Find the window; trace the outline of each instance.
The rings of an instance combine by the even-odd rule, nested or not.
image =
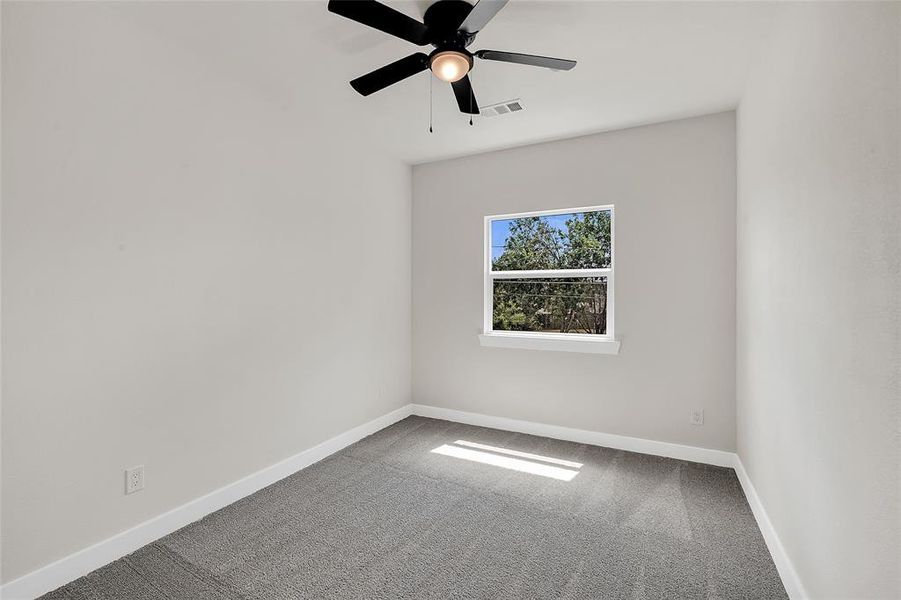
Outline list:
[[[614,229],[613,205],[596,207],[494,216],[485,218],[485,313],[484,332],[480,339],[483,345],[523,348],[552,349],[616,354],[620,345],[614,340],[613,325]]]

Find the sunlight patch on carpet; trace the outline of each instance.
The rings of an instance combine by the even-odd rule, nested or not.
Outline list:
[[[555,479],[563,481],[571,481],[580,471],[546,464],[547,462],[565,463],[569,466],[582,465],[577,463],[510,450],[497,448],[470,442],[462,442],[463,446],[471,446],[494,450],[494,452],[488,452],[458,445],[443,444],[430,452],[516,471]],[[535,458],[537,460],[524,460],[525,457]],[[545,462],[536,462],[540,460]]]

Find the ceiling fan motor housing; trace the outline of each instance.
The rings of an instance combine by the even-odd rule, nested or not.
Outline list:
[[[458,29],[472,9],[472,5],[464,0],[438,0],[427,9],[424,15],[423,20],[429,31],[428,43],[435,46],[438,50],[463,50],[475,41],[475,33],[468,33]]]

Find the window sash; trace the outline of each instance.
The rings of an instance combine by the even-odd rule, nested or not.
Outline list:
[[[607,308],[605,334],[583,333],[567,333],[506,330],[495,330],[493,325],[494,307],[494,281],[517,278],[506,274],[515,272],[497,272],[489,273],[485,285],[484,326],[483,330],[484,334],[541,337],[552,336],[562,338],[609,340],[614,339],[613,320],[614,303],[613,299],[614,279],[612,269],[604,269],[539,271],[521,271],[517,273],[528,273],[526,277],[517,277],[537,280],[548,279],[557,279],[561,275],[549,275],[562,273],[564,277],[572,277],[574,272],[576,277],[602,277],[606,279],[606,295]]]
[[[613,205],[568,209],[559,209],[500,215],[486,216],[484,221],[485,231],[485,254],[483,323],[483,333],[488,334],[517,336],[571,338],[584,340],[593,339],[614,340],[614,277],[615,255],[615,217]],[[543,270],[498,271],[492,269],[492,244],[491,225],[493,221],[535,216],[549,216],[562,214],[596,212],[609,211],[611,220],[611,266],[607,268]],[[562,277],[605,277],[607,284],[607,318],[605,334],[524,332],[493,330],[493,316],[494,308],[493,295],[494,281],[500,279],[548,279]]]

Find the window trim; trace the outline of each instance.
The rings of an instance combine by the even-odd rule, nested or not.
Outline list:
[[[484,216],[483,280],[483,330],[479,337],[481,346],[529,349],[553,350],[607,354],[618,354],[620,342],[615,339],[614,271],[616,258],[615,245],[615,212],[613,204],[595,206],[534,211]],[[611,223],[610,229],[611,263],[609,268],[589,269],[577,269],[502,271],[492,271],[492,251],[491,223],[496,220],[599,211],[609,211]],[[590,277],[595,276],[605,277],[607,282],[607,318],[605,334],[523,332],[493,330],[493,283],[495,279],[529,278],[542,279],[553,277]]]

